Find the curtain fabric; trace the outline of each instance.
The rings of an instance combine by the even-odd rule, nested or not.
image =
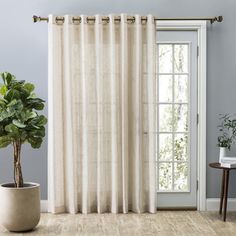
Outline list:
[[[110,212],[114,213],[131,211],[139,213],[145,211],[154,213],[156,209],[156,133],[156,95],[157,91],[156,82],[156,34],[154,16],[148,15],[146,23],[141,21],[141,16],[135,14],[135,22],[131,23],[127,20],[127,15],[121,14],[121,22],[115,21],[115,15],[109,15],[109,22],[102,21],[102,16],[96,15],[95,22],[87,22],[87,16],[81,15],[81,22],[73,22],[72,16],[65,16],[64,23],[56,22],[56,17],[51,15],[49,19],[49,119],[48,129],[49,135],[48,156],[49,160],[48,171],[48,182],[49,212],[56,213],[67,212],[71,213]]]

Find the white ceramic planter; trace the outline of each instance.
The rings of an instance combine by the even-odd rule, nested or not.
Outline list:
[[[13,183],[0,184],[0,224],[10,231],[20,232],[23,231],[27,231],[31,230],[36,227],[40,219],[40,185],[35,183],[25,183],[23,188],[15,188]]]
[[[226,157],[226,154],[227,148],[223,147],[220,147],[219,159],[219,163],[221,163],[221,159],[224,157]]]

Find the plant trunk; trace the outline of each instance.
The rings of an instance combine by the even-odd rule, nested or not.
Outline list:
[[[15,187],[19,188],[22,187],[23,187],[23,177],[21,167],[21,142],[19,141],[17,141],[13,143],[14,149],[14,177]]]

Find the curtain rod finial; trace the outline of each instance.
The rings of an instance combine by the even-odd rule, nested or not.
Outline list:
[[[223,20],[223,16],[218,16],[218,22],[222,22]]]
[[[39,17],[35,15],[31,18],[33,18],[33,22],[35,23],[40,21],[40,17]]]
[[[218,16],[216,17],[215,17],[210,20],[211,24],[213,24],[215,22],[222,22],[223,20],[223,16]]]

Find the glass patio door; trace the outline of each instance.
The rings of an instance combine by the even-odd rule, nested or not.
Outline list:
[[[197,182],[196,174],[197,172],[197,162],[196,158],[197,154],[197,98],[197,32],[193,31],[157,31],[157,41],[158,70],[157,79],[158,83],[157,120],[157,178],[157,208],[196,208]]]

